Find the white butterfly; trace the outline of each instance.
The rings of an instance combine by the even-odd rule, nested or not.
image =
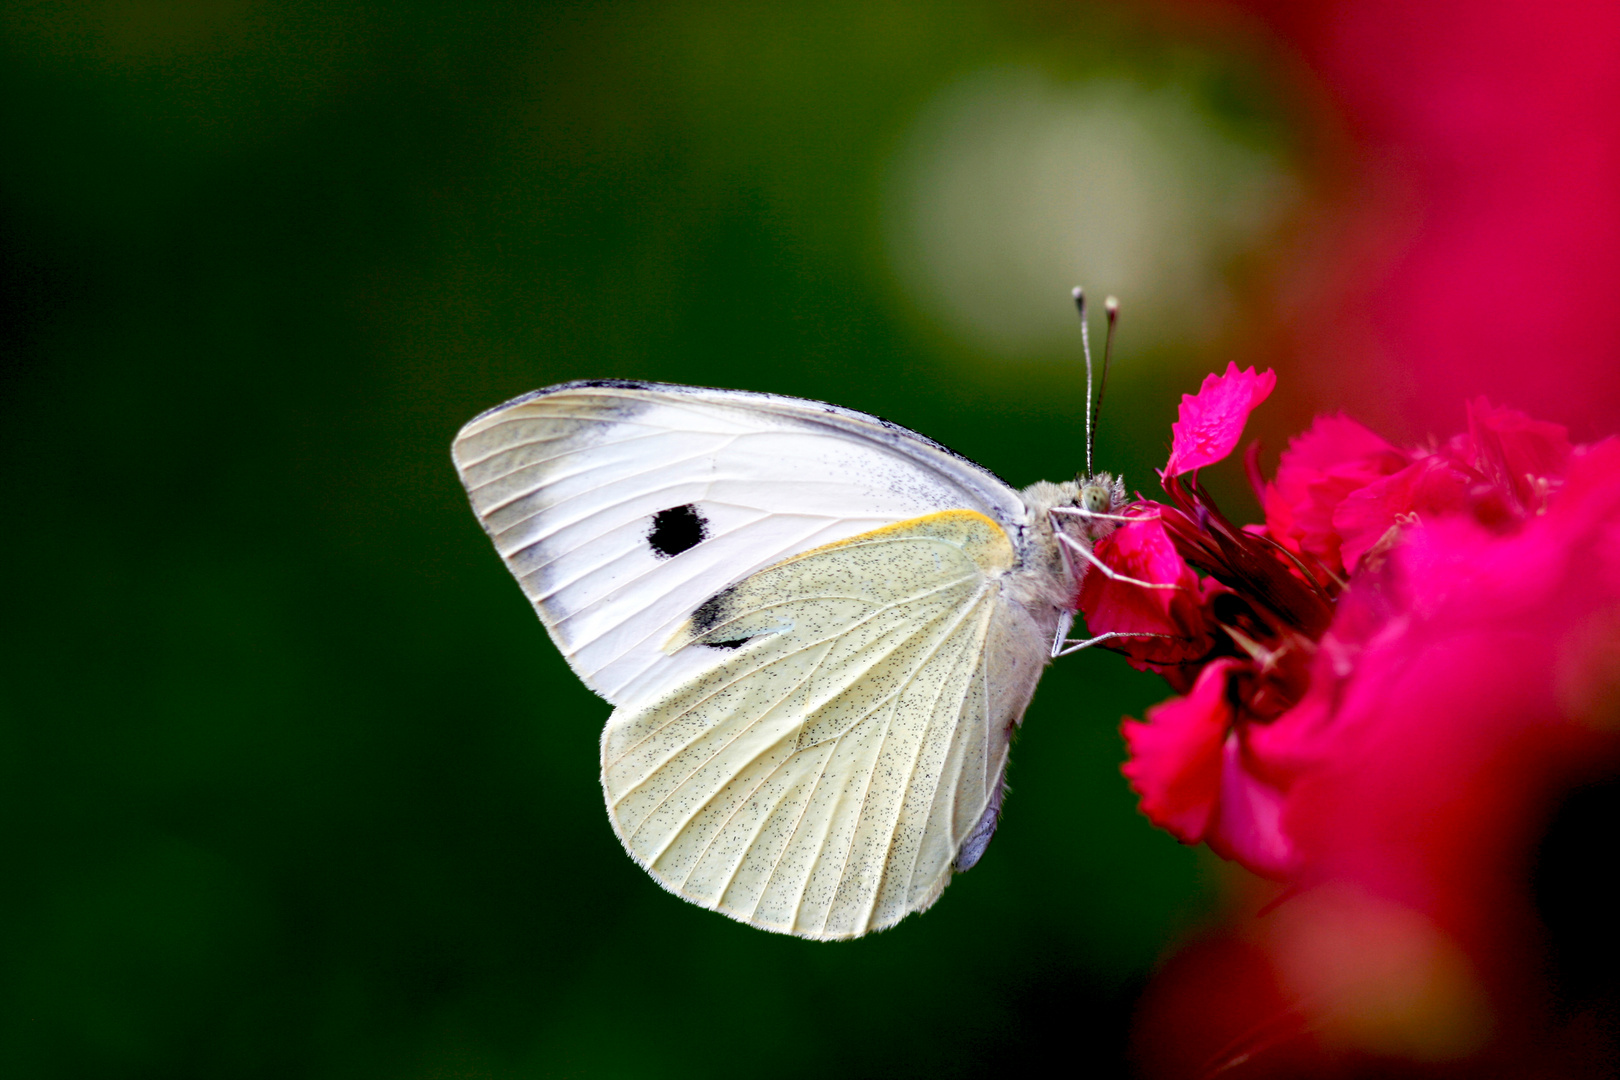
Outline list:
[[[1124,485],[1104,474],[1016,491],[986,470],[917,434],[872,416],[819,402],[738,391],[606,380],[567,383],[526,394],[470,421],[454,441],[453,456],[476,513],[570,665],[589,687],[616,706],[601,739],[601,776],[610,820],[629,854],[670,892],[760,928],[818,939],[848,938],[885,928],[936,900],[952,875],[977,863],[998,823],[1009,744],[1047,661],[1064,650],[1090,548],[1125,505]]]

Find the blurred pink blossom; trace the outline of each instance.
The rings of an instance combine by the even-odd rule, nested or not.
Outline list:
[[[1467,405],[1468,431],[1430,449],[1395,447],[1343,417],[1323,418],[1291,445],[1264,497],[1268,524],[1240,529],[1228,523],[1202,489],[1165,470],[1165,503],[1139,504],[1138,516],[1096,546],[1100,560],[1132,577],[1182,586],[1154,591],[1094,574],[1080,597],[1091,633],[1126,630],[1167,635],[1118,645],[1137,666],[1163,672],[1180,695],[1123,724],[1130,759],[1123,768],[1148,818],[1186,843],[1198,843],[1304,893],[1285,903],[1262,936],[1278,978],[1316,1030],[1362,1052],[1450,1060],[1508,1044],[1527,1014],[1521,1000],[1538,976],[1519,944],[1534,938],[1522,867],[1551,802],[1614,757],[1620,736],[1620,439],[1572,447],[1563,429],[1478,400]],[[1203,447],[1236,447],[1243,426],[1263,378],[1233,367],[1184,400],[1170,459],[1215,464]]]
[[[1588,434],[1620,427],[1620,248],[1620,6],[1607,0],[1426,0],[1210,0],[1201,7],[1257,14],[1315,83],[1310,97],[1331,108],[1325,125],[1348,137],[1345,151],[1326,164],[1329,214],[1316,223],[1305,256],[1291,273],[1280,310],[1289,360],[1315,400],[1349,408],[1381,429],[1413,436],[1457,426],[1459,402],[1483,394]]]

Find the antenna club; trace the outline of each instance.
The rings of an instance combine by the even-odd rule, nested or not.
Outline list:
[[[1089,348],[1087,352],[1087,468],[1090,475],[1096,427],[1095,419],[1100,423],[1100,410],[1105,393],[1117,321],[1119,305],[1117,298],[1109,294],[1104,301],[1107,325],[1102,370],[1094,405],[1090,396],[1091,374]],[[1082,326],[1082,339],[1084,344],[1086,334]]]
[[[1076,286],[1072,291],[1080,320],[1081,340],[1086,372],[1085,401],[1086,465],[1086,476],[1091,476],[1093,472],[1093,463],[1092,454],[1094,439],[1092,386],[1093,370],[1089,342],[1087,311],[1084,289]]]

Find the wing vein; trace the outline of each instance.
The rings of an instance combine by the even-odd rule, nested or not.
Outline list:
[[[985,639],[989,620],[993,613],[993,608],[981,618],[975,642],[979,647],[973,650],[978,662],[975,666],[975,673],[984,663],[983,643]],[[916,865],[922,851],[923,846],[921,836],[912,854],[911,863],[903,878],[906,900],[909,904],[912,880],[915,874]],[[970,676],[970,684],[967,692],[957,706],[956,727],[958,730],[962,722],[962,705],[973,691],[971,681],[975,676]],[[952,856],[955,856],[954,847],[955,839],[954,830],[948,827],[953,849]],[[925,835],[929,817],[925,813],[923,823]],[[935,710],[933,715],[937,716],[939,699],[936,697]],[[946,750],[945,760],[949,761],[949,744]],[[899,814],[896,815],[895,832],[898,828]],[[951,742],[954,744],[956,731],[953,729]],[[951,801],[954,806],[955,792],[953,787]],[[892,848],[894,832],[892,830],[890,843]],[[938,781],[943,782],[943,769]],[[976,605],[983,603],[985,599],[981,598]],[[912,768],[914,773],[916,763],[914,759]],[[911,782],[908,775],[907,788]],[[870,908],[867,916],[869,922],[870,917]]]
[[[831,642],[868,623],[882,614],[902,604],[914,602],[932,594],[925,592],[917,595],[883,604],[860,618],[814,641],[808,642],[793,652],[777,657],[758,667],[742,672],[696,701],[688,709],[648,732],[641,740],[626,749],[612,764],[616,764],[626,756],[654,736],[666,726],[715,697],[766,668],[790,659],[795,655]],[[945,586],[932,591],[935,593],[945,591]],[[958,581],[951,584],[957,585],[962,582]]]
[[[496,477],[476,485],[480,489],[499,479],[504,479],[523,469],[580,455],[588,455],[590,451],[603,447],[621,446],[645,439],[661,437],[670,433],[669,429],[648,429],[644,433],[620,438],[606,438],[586,444],[575,444],[554,454],[530,461],[501,473]],[[464,470],[472,469],[506,453],[543,444],[567,441],[572,438],[572,433],[540,437],[509,443],[477,459],[457,463]],[[604,421],[579,421],[585,425],[591,425],[602,431]],[[628,426],[619,421],[604,426],[608,429],[618,426]],[[513,420],[534,420],[538,417],[526,417]],[[559,479],[566,479],[579,474],[570,474]]]
[[[800,751],[794,750],[759,780],[720,825],[695,859],[680,883],[684,889],[695,871],[738,814],[744,810],[755,793],[791,763]],[[760,820],[747,844],[742,847],[740,856],[715,894],[715,907],[719,905],[756,840],[776,808],[787,795],[789,789],[784,789]]]
[[[812,676],[809,672],[754,719],[746,724],[671,786],[670,792],[643,816],[642,821],[630,835],[632,839],[682,787],[740,738],[752,730],[801,687]],[[649,865],[656,862],[690,824],[724,789],[723,784],[720,789],[708,796],[680,823],[680,827],[671,831],[670,837],[648,861]],[[771,748],[767,745],[746,761],[732,776],[746,768]],[[650,773],[649,777],[658,773],[672,760],[691,745],[687,744]],[[631,791],[639,789],[639,785]]]
[[[928,734],[937,720],[940,703],[946,690],[947,680],[941,679],[929,711],[929,722],[919,734],[906,773],[905,781],[899,786],[900,794],[891,826],[888,840],[884,847],[884,870],[872,892],[861,920],[859,933],[865,933],[870,925],[870,919],[882,891],[882,887],[887,877],[889,855],[892,851],[905,806],[905,795],[915,777],[916,767],[926,743]],[[960,628],[981,604],[984,596],[981,591],[981,596],[975,599],[953,629],[950,638],[954,638],[956,629]],[[931,661],[948,642],[949,637],[918,670]],[[956,721],[960,723],[960,702]],[[909,870],[907,876],[907,890],[909,894]],[[914,865],[916,852],[913,857]]]
[[[942,642],[948,640],[974,605],[968,605],[966,610],[958,615],[956,625],[931,646],[926,657],[908,672],[895,698],[895,710],[891,712],[867,775],[862,794],[854,819],[854,829],[858,827],[870,794],[872,780],[876,773],[883,751],[889,740],[899,703],[899,694],[908,688],[937,652]],[[849,846],[845,849],[844,858],[834,886],[834,899],[823,916],[821,932],[824,935],[836,902],[836,890],[842,886],[844,876],[847,872],[849,859],[854,847],[855,835],[852,830]]]
[[[786,834],[787,838],[772,865],[770,873],[764,878],[759,894],[750,910],[750,922],[756,917],[759,906],[769,892],[771,884],[775,881],[782,862],[800,828],[829,765],[836,755],[845,736],[840,734],[832,743],[818,771],[815,782],[809,786],[807,795],[792,828]],[[803,880],[800,884],[793,907],[789,927],[790,932],[797,927],[798,912],[802,902],[803,892],[813,871],[814,861],[812,857]],[[825,833],[822,841],[817,844],[817,852],[825,838]]]
[[[829,638],[810,646],[796,650],[792,653],[777,658],[766,664],[760,666],[740,675],[729,685],[733,685],[756,675],[770,667],[783,662],[803,653],[813,648],[828,644],[843,635],[836,635],[833,637]],[[771,708],[766,710],[764,714],[767,714],[794,692],[816,673],[820,670],[822,664],[825,662],[827,654],[831,652],[830,648],[818,658],[812,671],[808,673],[793,687],[789,689],[788,693],[774,703]],[[860,714],[858,719],[849,726],[852,728],[871,716],[881,709],[888,700],[903,692],[903,687],[892,691],[866,711]],[[648,778],[655,775],[686,750],[687,746],[683,746],[677,748],[656,767],[650,770],[648,774]],[[670,722],[683,718],[690,715],[706,701],[711,700],[714,696],[723,691],[717,690],[681,712],[677,716],[672,718]],[[897,639],[890,650],[882,655],[886,656],[891,655],[896,650],[902,647],[918,634],[915,633],[907,637],[902,637],[895,635]],[[723,745],[716,753],[697,766],[690,772],[681,778],[682,784],[698,771],[723,749]],[[806,716],[812,715],[827,704],[836,699],[837,695],[836,692],[833,696],[819,703],[814,710],[807,709],[805,713]],[[626,791],[625,795],[619,797],[612,805],[617,805],[625,797],[639,789],[641,785],[639,782],[636,786]],[[863,670],[863,675],[871,670],[882,657],[878,657]],[[931,620],[927,623],[923,624],[923,628],[933,625],[946,616],[942,615],[937,618]],[[652,732],[636,744],[638,746],[642,745],[657,732]],[[615,759],[615,763],[622,760],[631,751],[627,750],[626,753]],[[858,680],[852,679],[847,679],[845,685]],[[648,817],[656,811],[656,806],[653,811],[649,811]],[[667,721],[666,724],[660,726],[659,731],[663,730],[663,727],[667,726]],[[727,745],[738,736],[733,736],[732,740],[728,740]],[[739,737],[743,732],[738,732]],[[748,725],[751,729],[752,724]],[[662,806],[662,800],[659,805]],[[644,779],[641,783],[645,783]]]
[[[651,461],[646,467],[616,476],[612,481],[565,496],[547,505],[544,510],[553,511],[575,500],[600,493],[607,487],[627,484],[632,480],[679,467],[693,461],[722,453],[737,437],[733,436],[721,444],[681,458]],[[556,482],[548,477],[544,482],[488,508],[480,513],[488,516]],[[615,462],[580,471],[573,476],[581,476],[593,471],[604,471],[612,467],[618,467],[622,464]],[[608,505],[621,505],[628,499]],[[646,493],[638,490],[637,497]],[[672,484],[665,487],[651,490],[664,490]]]
[[[604,604],[611,603],[611,592],[571,611],[558,621],[560,625],[581,615],[593,613]],[[616,591],[622,591],[661,569],[668,564],[658,563],[645,569],[616,586]],[[575,643],[574,648],[582,648],[617,626],[622,625],[622,621],[609,628],[605,628],[589,639]],[[825,527],[815,527],[793,542],[792,546],[796,546],[820,531]],[[636,644],[644,642],[650,634],[638,640]]]

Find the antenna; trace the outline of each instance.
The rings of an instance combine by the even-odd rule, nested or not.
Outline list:
[[[1086,475],[1088,479],[1093,475],[1092,460],[1093,435],[1094,431],[1092,420],[1092,362],[1089,346],[1086,299],[1082,288],[1076,287],[1071,291],[1080,319],[1082,342],[1086,371],[1086,410],[1085,419],[1086,441]]]
[[[1087,461],[1088,475],[1091,469],[1092,453],[1096,430],[1096,426],[1100,426],[1100,409],[1106,389],[1106,383],[1118,319],[1119,304],[1115,297],[1107,296],[1104,303],[1107,322],[1103,363],[1095,404],[1095,425],[1091,421],[1091,410],[1089,396],[1089,353],[1088,357],[1088,402]]]

